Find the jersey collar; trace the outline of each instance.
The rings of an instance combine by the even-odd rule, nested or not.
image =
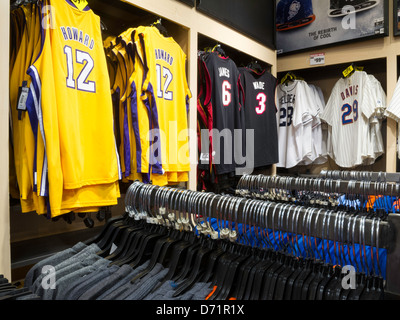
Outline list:
[[[68,4],[74,8],[79,10],[73,2],[69,0],[65,0]],[[89,11],[90,9],[89,5],[88,5],[82,10],[85,11]]]

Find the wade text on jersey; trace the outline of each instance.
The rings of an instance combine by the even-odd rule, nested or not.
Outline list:
[[[87,34],[77,28],[68,26],[66,27],[62,26],[60,27],[64,40],[67,41],[75,41],[80,43],[87,47],[91,50],[95,47],[95,42],[93,38],[92,38]]]
[[[265,82],[257,81],[258,82],[253,82],[254,89],[257,90],[265,90],[264,88],[265,86]]]

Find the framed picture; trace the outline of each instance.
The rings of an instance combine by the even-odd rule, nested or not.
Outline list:
[[[400,0],[393,0],[393,11],[394,15],[393,19],[394,23],[394,34],[395,36],[399,36],[400,34]]]
[[[276,43],[278,54],[284,54],[321,47],[325,47],[352,41],[357,41],[386,36],[389,34],[389,30],[388,0],[355,0],[351,1],[343,0],[276,0]],[[396,0],[396,4],[400,1]]]

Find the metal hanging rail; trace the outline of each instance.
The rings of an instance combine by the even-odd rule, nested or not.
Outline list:
[[[256,176],[243,176],[239,182],[237,188],[237,193],[241,195],[245,195],[248,193],[257,193],[262,195],[263,191],[270,189],[292,190],[313,191],[317,191],[329,193],[346,194],[373,195],[400,197],[400,182],[398,183],[379,182],[350,180],[313,178],[280,176],[269,176],[260,175]]]
[[[328,179],[354,180],[364,181],[381,182],[385,182],[400,183],[400,173],[375,172],[359,171],[351,171],[329,170],[322,170],[318,176],[319,178]]]
[[[215,218],[228,223],[223,226],[242,224],[246,226],[272,230],[274,235],[278,231],[312,237],[340,242],[346,244],[352,244],[356,243],[377,248],[385,248],[387,251],[386,292],[396,296],[400,296],[400,278],[398,270],[400,263],[400,215],[390,214],[385,221],[364,216],[358,216],[351,213],[314,208],[307,208],[292,204],[275,203],[270,201],[249,199],[238,197],[226,196],[180,189],[147,185],[135,181],[128,190],[125,202],[127,211],[132,217],[139,218],[140,215],[149,221],[157,222],[166,219],[177,221],[183,226],[187,226],[190,220],[192,227],[198,227],[201,231],[200,219]],[[220,235],[226,234],[225,239],[234,241],[238,238],[232,227],[231,231],[221,228]],[[151,217],[142,215],[145,211],[151,213]],[[349,184],[339,186],[347,190]],[[209,233],[211,237],[217,238],[214,233]],[[304,184],[310,187],[314,184]],[[236,237],[230,238],[233,233]]]

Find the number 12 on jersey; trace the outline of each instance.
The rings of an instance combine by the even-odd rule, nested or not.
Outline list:
[[[75,55],[76,63],[83,65],[82,69],[75,82],[74,76],[75,72],[75,66],[73,56],[73,49],[68,46],[64,46],[64,53],[66,56],[67,66],[67,70],[68,74],[66,79],[66,83],[67,87],[78,90],[92,93],[96,93],[96,86],[95,82],[87,80],[94,67],[94,62],[92,58],[89,53],[75,49]]]
[[[156,64],[157,80],[157,97],[159,98],[163,98],[170,101],[173,100],[173,92],[169,91],[169,87],[173,79],[173,75],[169,69],[158,64]],[[162,83],[162,79],[164,78],[165,80],[163,85]]]

